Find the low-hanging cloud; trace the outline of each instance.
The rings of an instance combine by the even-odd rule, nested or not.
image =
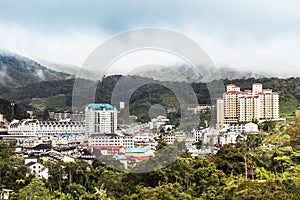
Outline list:
[[[226,66],[244,70],[258,71],[281,76],[299,76],[298,67],[300,63],[298,56],[300,52],[300,27],[299,23],[300,17],[298,10],[300,3],[292,0],[284,1],[274,0],[256,1],[237,1],[233,0],[221,1],[196,1],[186,2],[181,0],[147,3],[135,1],[135,3],[125,1],[116,5],[115,3],[98,1],[91,1],[90,5],[82,1],[69,2],[61,5],[55,0],[40,5],[40,12],[30,12],[30,4],[37,2],[29,0],[15,7],[14,1],[3,3],[0,9],[0,48],[9,50],[35,59],[37,58],[58,63],[81,65],[89,54],[106,39],[117,33],[128,29],[147,26],[153,26],[172,29],[186,35],[200,44],[214,61],[218,67]],[[129,7],[122,7],[128,3]],[[56,11],[54,16],[52,8]],[[16,12],[9,10],[14,8]]]

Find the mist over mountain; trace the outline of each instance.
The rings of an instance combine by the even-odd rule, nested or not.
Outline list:
[[[47,81],[56,80],[63,80],[73,77],[69,74],[65,73],[56,71],[49,69],[35,61],[26,57],[9,52],[5,51],[0,51],[0,83],[5,86],[13,87],[22,86],[35,82]]]
[[[170,108],[178,104],[173,93],[166,88],[160,85],[165,81],[170,81],[179,86],[175,88],[184,88],[185,83],[190,83],[198,99],[198,103],[203,104],[211,104],[211,98],[205,80],[212,80],[221,75],[224,85],[231,83],[236,84],[244,88],[249,88],[253,82],[261,82],[266,87],[272,88],[280,93],[280,103],[281,114],[292,113],[298,106],[300,101],[299,82],[299,78],[290,78],[286,79],[274,78],[265,78],[269,75],[240,71],[226,67],[221,68],[217,71],[201,70],[203,77],[199,76],[193,68],[187,66],[169,67],[163,68],[150,66],[142,69],[134,71],[130,76],[116,75],[106,76],[98,85],[95,96],[95,102],[100,102],[111,103],[112,94],[118,81],[126,79],[128,84],[137,83],[141,80],[145,80],[145,77],[158,80],[152,84],[148,84],[136,90],[130,100],[130,113],[139,117],[141,121],[145,122],[149,120],[147,113],[152,105],[158,103]],[[32,110],[38,116],[43,116],[44,111],[51,110],[70,110],[72,107],[72,102],[73,90],[75,79],[74,75],[79,68],[75,67],[73,72],[71,66],[68,68],[63,65],[56,66],[56,70],[48,68],[31,59],[11,53],[4,52],[0,52],[0,73],[1,77],[0,84],[0,98],[18,103],[27,110]],[[127,90],[121,91],[120,96],[127,94]],[[90,82],[88,75],[84,81]],[[219,76],[214,75],[218,72]],[[65,73],[67,69],[69,73]]]
[[[45,81],[65,80],[74,77],[88,79],[96,74],[94,72],[83,69],[78,66],[74,65],[62,64],[39,59],[38,61],[13,53],[6,51],[0,50],[0,82],[2,86],[14,87],[27,85],[30,83]],[[166,81],[191,82],[201,82],[212,81],[217,78],[230,79],[230,80],[244,78],[257,78],[272,77],[272,74],[265,74],[239,70],[228,67],[224,67],[216,68],[212,70],[208,68],[202,67],[196,69],[191,66],[185,65],[163,67],[159,66],[151,66],[141,68],[132,71],[129,75],[145,77],[161,81]],[[197,70],[200,69],[200,74]]]
[[[80,69],[80,67],[76,65],[68,64],[57,63],[41,59],[37,59],[36,61],[46,67],[52,70],[54,70],[58,72],[61,72],[73,75],[76,75]]]
[[[149,66],[141,68],[137,70],[133,70],[130,75],[132,75],[150,78],[155,80],[164,81],[168,81],[189,82],[201,82],[212,81],[219,77],[223,79],[227,79],[234,80],[232,79],[251,78],[257,78],[272,77],[272,75],[270,74],[254,73],[256,72],[238,70],[233,68],[227,67],[221,67],[218,69],[211,69],[199,66],[198,70],[191,66],[185,65],[165,67],[159,66],[153,66],[149,65]]]
[[[246,78],[244,79],[251,78],[257,78],[255,79],[263,78],[276,77],[272,74],[264,73],[260,73],[254,72],[249,70],[249,71],[240,70],[228,67],[221,67],[220,66],[219,71],[221,75],[224,79],[228,79],[232,80],[235,79],[239,79]]]
[[[37,61],[49,69],[52,70],[59,72],[66,73],[78,78],[89,79],[95,75],[95,72],[84,69],[79,66],[70,64],[66,64],[58,63],[53,62],[40,59],[37,60]]]

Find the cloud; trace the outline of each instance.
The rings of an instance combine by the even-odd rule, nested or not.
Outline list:
[[[0,22],[0,33],[6,33],[0,37],[0,44],[1,48],[23,55],[27,56],[34,59],[43,59],[55,62],[60,63],[72,64],[81,65],[90,52],[95,48],[103,41],[107,34],[102,33],[98,30],[92,29],[87,30],[79,29],[68,29],[60,32],[60,31],[49,33],[39,29],[16,24],[14,25]]]
[[[298,58],[300,54],[300,39],[299,35],[288,33],[277,35],[275,34],[270,36],[263,40],[260,40],[254,37],[236,36],[234,40],[224,41],[222,35],[223,31],[217,31],[212,34],[208,34],[207,32],[202,32],[193,28],[191,29],[187,28],[186,31],[187,35],[194,39],[202,46],[218,67],[228,66],[238,69],[257,72],[264,72],[282,77],[293,76],[300,76],[300,62]]]
[[[187,2],[182,0],[164,1],[141,1],[137,0],[125,1],[104,1],[92,0],[87,2],[83,0],[71,1],[46,0],[40,1],[32,0],[22,1],[13,0],[0,2],[0,47],[33,58],[38,58],[60,63],[81,65],[89,54],[102,42],[113,35],[132,28],[153,26],[172,29],[188,36],[197,42],[203,47],[218,66],[228,66],[246,70],[251,69],[257,71],[269,71],[281,75],[300,75],[298,68],[300,62],[298,58],[300,51],[300,23],[300,15],[298,11],[300,2],[295,0],[264,0],[242,1],[234,0],[218,1],[214,0],[194,1]]]

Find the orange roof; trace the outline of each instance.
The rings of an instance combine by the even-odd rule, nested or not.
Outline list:
[[[142,161],[150,159],[149,158],[149,156],[138,156],[140,157],[132,156],[126,156],[126,159],[131,160],[141,160]]]

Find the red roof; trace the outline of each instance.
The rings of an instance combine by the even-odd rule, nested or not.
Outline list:
[[[229,84],[226,86],[236,86],[233,84]]]
[[[227,91],[229,92],[225,92],[225,94],[240,94],[242,92],[236,91]]]
[[[149,156],[138,156],[140,157],[132,156],[126,156],[126,159],[129,160],[138,160],[142,161],[150,159],[149,158]]]
[[[253,85],[263,85],[260,83],[253,83]]]

